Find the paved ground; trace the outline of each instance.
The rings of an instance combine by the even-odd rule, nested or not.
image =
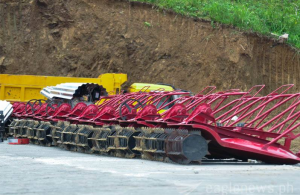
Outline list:
[[[191,165],[187,166],[148,161],[136,159],[122,159],[118,158],[84,154],[66,151],[55,147],[50,148],[32,145],[9,145],[6,143],[0,143],[0,194],[6,195],[13,194],[48,194],[59,195],[70,194],[74,195],[93,194],[170,194],[188,195],[191,194],[225,194],[300,194],[300,166],[279,166],[259,164],[225,163],[205,163],[202,165]]]

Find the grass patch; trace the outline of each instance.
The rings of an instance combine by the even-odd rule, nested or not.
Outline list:
[[[298,48],[300,48],[300,0],[130,0],[135,1],[145,2],[157,5],[158,7],[163,8],[171,9],[178,13],[189,16],[207,19],[217,22],[234,26],[244,30],[249,30],[266,35],[270,35],[270,33],[281,35],[285,33],[289,34],[288,43],[293,45]]]

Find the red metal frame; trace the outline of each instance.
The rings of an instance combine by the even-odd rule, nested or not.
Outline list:
[[[25,104],[14,104],[14,117],[32,117],[37,119],[56,122],[60,120],[65,121],[70,121],[75,124],[87,124],[100,126],[117,124],[126,127],[131,127],[174,128],[179,130],[184,129],[189,132],[196,131],[200,132],[205,139],[210,141],[209,146],[209,151],[212,157],[232,157],[244,159],[249,158],[253,158],[272,163],[300,163],[300,152],[294,153],[290,150],[291,142],[300,136],[300,133],[295,133],[300,124],[297,122],[300,116],[300,93],[292,94],[286,94],[294,85],[283,85],[271,93],[264,96],[260,95],[265,86],[263,85],[257,85],[244,92],[236,89],[220,92],[215,92],[216,87],[210,86],[206,87],[197,94],[189,97],[189,93],[177,91],[170,92],[166,92],[162,89],[153,92],[145,93],[147,86],[136,93],[121,94],[112,96],[104,97],[100,99],[101,104],[90,105],[88,106],[83,103],[79,103],[72,110],[69,104],[56,105],[55,110],[51,108],[48,111],[48,116],[45,112],[45,104],[40,107],[35,113],[35,115],[24,115]],[[127,116],[127,120],[121,120],[120,109],[123,116]],[[171,99],[175,95],[182,96],[177,99]],[[143,108],[139,107],[137,102],[143,105]],[[278,143],[279,140],[283,140],[283,144]],[[126,101],[126,105],[122,104]]]

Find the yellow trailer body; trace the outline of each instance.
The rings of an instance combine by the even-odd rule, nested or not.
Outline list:
[[[44,99],[46,98],[39,93],[44,87],[49,86],[54,86],[61,83],[96,83],[103,86],[109,94],[115,94],[119,93],[121,89],[121,85],[127,81],[127,75],[125,74],[106,73],[101,75],[97,78],[90,78],[68,77],[42,76],[28,75],[20,75],[0,74],[0,100],[6,100],[12,102],[18,101],[22,102],[26,102],[32,99]]]

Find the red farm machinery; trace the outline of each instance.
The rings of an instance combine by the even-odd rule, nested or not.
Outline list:
[[[187,164],[191,162],[199,162],[203,159],[224,159],[233,158],[243,160],[254,159],[268,163],[281,164],[296,164],[300,162],[300,151],[292,151],[291,146],[293,141],[300,136],[299,126],[300,108],[300,93],[288,94],[293,85],[285,85],[266,95],[260,95],[264,89],[265,85],[258,85],[245,92],[235,89],[215,93],[216,87],[208,86],[195,95],[180,90],[166,91],[159,89],[148,93],[146,87],[137,92],[108,95],[100,87],[93,104],[82,101],[77,103],[66,101],[57,101],[32,100],[27,103],[15,102],[13,106],[14,110],[12,116],[13,120],[9,126],[9,135],[19,138],[29,138],[31,143],[46,146],[57,146],[68,150],[130,158],[140,158],[161,161],[170,161],[182,164]]]

